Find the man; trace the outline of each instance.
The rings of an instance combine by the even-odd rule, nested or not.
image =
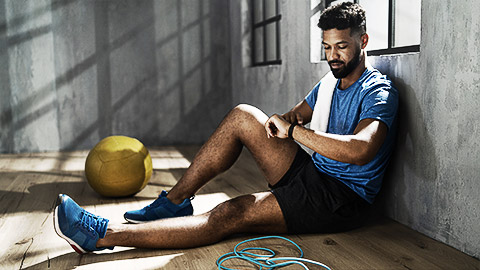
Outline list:
[[[365,48],[368,42],[365,26],[365,12],[358,4],[342,3],[326,9],[322,14],[318,25],[323,31],[323,43],[327,59],[334,76],[339,79],[333,90],[327,132],[309,129],[303,126],[311,121],[315,111],[320,83],[297,105],[290,111],[282,115],[274,115],[269,118],[257,108],[247,105],[239,105],[226,116],[217,129],[203,146],[184,175],[168,193],[164,191],[152,204],[142,209],[125,213],[125,219],[139,225],[109,224],[108,220],[85,211],[66,195],[60,195],[55,210],[54,220],[57,233],[66,240],[80,253],[111,248],[115,245],[154,248],[183,248],[204,245],[218,241],[231,234],[249,232],[274,234],[281,233],[317,233],[343,231],[358,227],[379,189],[393,145],[398,97],[397,92],[388,79],[366,63]],[[193,216],[189,198],[211,179],[232,166],[244,146],[251,152],[272,190],[238,197],[220,204],[208,213]],[[295,141],[313,150],[313,156],[309,156]]]

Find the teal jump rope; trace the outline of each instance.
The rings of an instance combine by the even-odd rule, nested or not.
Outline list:
[[[228,260],[234,259],[238,259],[246,261],[260,268],[258,270],[279,268],[295,264],[302,266],[306,270],[310,269],[304,264],[307,263],[323,267],[328,270],[332,270],[329,267],[322,263],[303,258],[303,250],[293,241],[287,238],[279,236],[266,236],[246,240],[239,243],[234,247],[234,251],[225,254],[219,257],[216,262],[219,270],[238,270],[223,266],[223,263]],[[239,250],[239,246],[248,242],[255,241],[265,239],[282,239],[294,245],[300,252],[300,257],[279,257],[275,258],[275,252],[270,249],[262,247],[249,247]],[[257,254],[250,251],[262,251],[268,254]]]

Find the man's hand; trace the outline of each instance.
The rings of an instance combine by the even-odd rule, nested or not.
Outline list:
[[[298,125],[303,125],[303,118],[301,114],[298,112],[290,111],[280,116],[283,118],[287,121],[292,124],[295,123],[300,124]]]
[[[271,138],[275,137],[283,139],[288,137],[288,130],[291,124],[291,123],[281,116],[277,114],[274,114],[267,120],[265,124],[265,128],[267,133],[267,138]]]

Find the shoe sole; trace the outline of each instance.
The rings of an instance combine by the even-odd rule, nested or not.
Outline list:
[[[140,221],[129,219],[125,217],[124,218],[125,220],[130,223],[137,224],[141,224],[146,223],[151,221]]]
[[[62,233],[60,227],[58,223],[58,208],[61,203],[62,199],[60,194],[57,198],[55,206],[53,218],[54,220],[54,229],[58,236],[67,241],[74,250],[79,254],[84,254],[89,253],[86,251],[76,243]]]
[[[124,216],[124,219],[128,222],[134,224],[141,224],[150,222],[162,219],[171,218],[175,218],[173,217],[167,217],[154,220],[142,221],[137,220],[129,219]],[[185,215],[186,216],[190,216],[194,214],[192,213],[193,214]],[[178,217],[185,217],[183,216],[175,216]]]
[[[129,219],[125,217],[124,218],[125,220],[130,223],[135,224],[140,224],[147,223],[163,219],[172,218],[176,218],[174,217],[170,217],[162,218],[154,220],[145,221],[141,221]],[[179,217],[185,217],[183,216],[176,216]],[[186,216],[190,216],[192,215],[188,215]]]

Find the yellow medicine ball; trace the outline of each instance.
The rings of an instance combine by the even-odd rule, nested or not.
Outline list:
[[[85,174],[89,184],[95,191],[101,195],[109,197],[120,197],[132,195],[138,192],[144,188],[148,182],[152,174],[152,162],[151,157],[148,151],[142,143],[136,139],[124,136],[110,136],[100,141],[88,154],[85,165]]]

